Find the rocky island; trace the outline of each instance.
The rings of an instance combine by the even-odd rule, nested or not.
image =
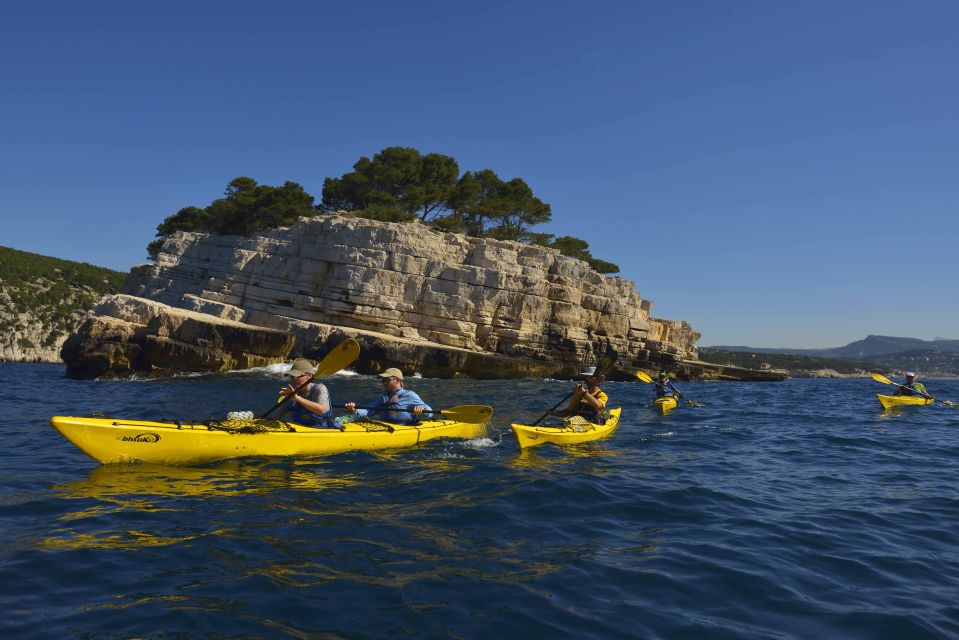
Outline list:
[[[155,263],[133,267],[118,294],[105,296],[60,352],[70,375],[81,377],[163,375],[183,371],[218,371],[262,365],[300,356],[318,358],[340,340],[354,336],[363,346],[356,370],[373,374],[393,365],[431,377],[506,378],[572,376],[608,353],[616,358],[612,377],[631,377],[637,369],[668,368],[682,378],[782,379],[783,375],[699,362],[695,343],[699,336],[686,321],[652,318],[650,301],[642,299],[631,281],[594,272],[587,263],[542,246],[437,231],[421,224],[381,222],[339,213],[301,219],[293,225],[240,237],[177,231],[158,246]]]

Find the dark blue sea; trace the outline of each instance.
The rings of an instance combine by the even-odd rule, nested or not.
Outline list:
[[[664,418],[650,410],[650,387],[641,383],[606,383],[612,404],[623,406],[623,421],[611,439],[564,450],[551,445],[520,453],[508,423],[536,418],[571,390],[567,381],[480,382],[415,379],[407,383],[435,407],[488,403],[496,409],[489,439],[431,442],[414,449],[293,459],[246,458],[191,468],[98,464],[61,437],[49,424],[49,416],[105,413],[119,417],[200,419],[242,409],[260,413],[270,407],[284,378],[275,370],[145,381],[73,381],[57,366],[0,363],[0,638],[694,638],[959,638],[959,408],[932,406],[883,414],[874,394],[891,389],[871,380],[791,380],[781,383],[686,383],[679,386],[703,407],[682,407]],[[327,380],[336,402],[371,399],[380,387],[372,377],[338,376]],[[925,380],[930,393],[959,401],[959,380]]]

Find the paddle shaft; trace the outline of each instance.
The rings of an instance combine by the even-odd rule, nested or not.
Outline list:
[[[284,404],[294,397],[297,393],[322,375],[329,375],[338,371],[352,363],[360,353],[359,345],[354,339],[348,338],[329,351],[320,362],[311,378],[296,388],[292,394],[287,395],[281,399],[271,408],[259,417],[266,418]]]
[[[536,426],[544,419],[553,411],[561,405],[568,401],[572,396],[575,391],[575,389],[567,395],[555,405],[546,412],[539,418],[534,422],[533,422],[531,426]]]
[[[686,399],[680,391],[676,387],[671,387],[680,400],[685,400],[687,406],[703,406],[702,403],[694,400]],[[636,375],[639,380],[645,383],[654,383],[653,379],[649,375],[642,371],[637,371]]]
[[[355,406],[354,409],[361,409],[371,411],[412,412],[415,406],[389,408],[385,406],[374,407],[370,406],[363,407],[359,406]],[[442,414],[444,410],[425,410],[421,413],[438,414]],[[346,405],[340,404],[333,404],[332,408],[348,408]]]
[[[597,367],[597,368],[593,375],[605,375],[608,371],[615,363],[615,355],[611,355],[607,352],[601,364],[601,367]],[[575,388],[561,400],[530,425],[535,427],[553,411],[566,402],[572,397],[576,390]]]
[[[908,389],[917,393],[929,399],[935,399],[931,395],[926,392],[921,391],[911,386],[891,381],[887,378],[879,374],[872,374],[871,377],[875,380],[882,383],[896,386],[902,388]],[[947,400],[942,402],[948,402]]]
[[[314,381],[316,377],[311,375],[311,378],[296,388],[293,393],[286,396],[280,400],[270,409],[261,415],[260,418],[266,418],[288,401],[301,390]]]

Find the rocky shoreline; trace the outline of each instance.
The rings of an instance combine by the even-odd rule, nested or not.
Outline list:
[[[650,317],[651,302],[640,297],[632,282],[595,273],[587,264],[545,247],[433,231],[423,225],[376,222],[341,214],[301,219],[296,225],[246,237],[177,232],[161,245],[156,264],[133,267],[118,295],[104,297],[81,327],[65,343],[61,354],[72,377],[164,375],[180,371],[217,371],[267,364],[301,356],[318,358],[345,337],[356,337],[363,349],[356,371],[373,374],[393,365],[432,377],[506,378],[570,377],[609,353],[616,357],[612,377],[628,378],[638,369],[653,370],[665,367],[684,379],[782,380],[782,374],[698,362],[695,341],[700,337],[687,322]]]

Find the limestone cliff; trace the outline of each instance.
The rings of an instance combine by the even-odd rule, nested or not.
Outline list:
[[[316,358],[344,336],[356,336],[364,347],[358,370],[374,372],[392,365],[434,376],[507,377],[575,374],[607,352],[616,352],[616,370],[625,376],[637,368],[656,368],[662,364],[681,373],[685,362],[696,362],[695,342],[699,337],[686,322],[651,318],[651,302],[642,299],[631,281],[595,273],[582,261],[562,256],[554,249],[449,233],[437,233],[422,225],[376,222],[341,214],[302,219],[291,227],[244,237],[179,232],[165,241],[154,264],[135,267],[124,282],[123,295],[112,300],[112,311],[98,315],[126,321],[124,307],[141,298],[195,313],[214,324],[224,321],[278,331],[296,338],[291,352],[274,354],[277,359],[300,354]],[[81,351],[63,354],[69,364]]]

